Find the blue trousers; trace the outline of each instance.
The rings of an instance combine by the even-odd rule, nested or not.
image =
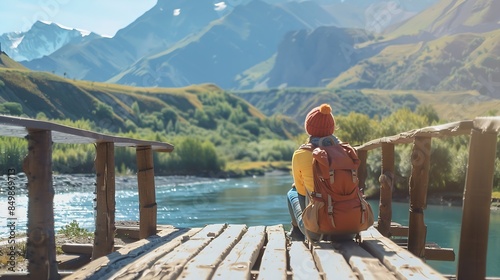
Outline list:
[[[307,230],[304,226],[302,218],[302,213],[306,206],[306,197],[298,193],[295,187],[292,187],[287,194],[287,203],[293,226],[298,227],[303,234],[311,241],[318,241],[322,239],[326,240],[335,241],[341,241],[352,240],[356,234],[331,234],[324,236],[321,234],[312,232]]]
[[[305,229],[302,219],[302,213],[306,206],[306,197],[298,193],[295,187],[292,187],[287,194],[287,203],[293,226],[298,227],[303,234],[310,239],[316,241],[321,239],[321,234],[314,233]]]

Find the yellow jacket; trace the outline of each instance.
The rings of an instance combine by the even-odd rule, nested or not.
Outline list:
[[[313,170],[312,161],[313,163],[312,151],[304,149],[297,149],[294,153],[292,159],[292,171],[294,183],[298,193],[306,197],[306,187],[309,192],[314,191],[314,185]]]

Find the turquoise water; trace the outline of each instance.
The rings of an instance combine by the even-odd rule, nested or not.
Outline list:
[[[190,177],[156,177],[158,212],[158,223],[173,225],[179,227],[197,227],[213,223],[239,223],[251,226],[284,224],[287,229],[290,222],[285,195],[291,184],[291,176],[281,173],[270,173],[259,177],[221,180]],[[75,219],[81,226],[93,231],[94,223],[93,200],[94,176],[75,175],[73,176],[59,176],[54,178],[56,193],[54,200],[55,227],[57,231]],[[429,205],[425,213],[425,220],[428,228],[427,241],[437,243],[442,247],[454,249],[457,259],[461,218],[461,207]],[[117,177],[116,206],[116,220],[139,220],[136,177]],[[492,211],[490,221],[487,276],[500,276],[500,268],[497,264],[500,257],[500,211]],[[17,232],[22,232],[26,230],[27,200],[24,180],[20,178],[16,183],[16,204]],[[408,203],[393,203],[393,221],[408,226]],[[456,274],[457,262],[429,261],[430,265],[445,274]],[[7,221],[7,196],[4,189],[5,183],[1,182],[2,187],[0,201],[0,220]],[[0,226],[0,238],[8,238],[8,228]],[[378,201],[370,201],[376,214],[378,210]]]

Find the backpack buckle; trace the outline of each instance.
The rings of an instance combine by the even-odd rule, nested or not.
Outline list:
[[[357,170],[353,170],[355,169],[351,170],[352,174],[352,179],[354,183],[356,183],[358,179],[357,174]]]
[[[330,184],[333,184],[334,182],[334,171],[332,168],[329,172],[330,182]]]

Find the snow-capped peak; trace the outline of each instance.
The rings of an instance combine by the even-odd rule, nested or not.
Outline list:
[[[78,43],[85,40],[90,40],[101,37],[94,33],[84,30],[72,28],[56,23],[48,21],[37,21],[32,25],[31,29],[25,32],[11,32],[0,35],[0,42],[2,45],[2,49],[13,59],[17,61],[30,60],[38,58],[52,53],[69,43]]]

